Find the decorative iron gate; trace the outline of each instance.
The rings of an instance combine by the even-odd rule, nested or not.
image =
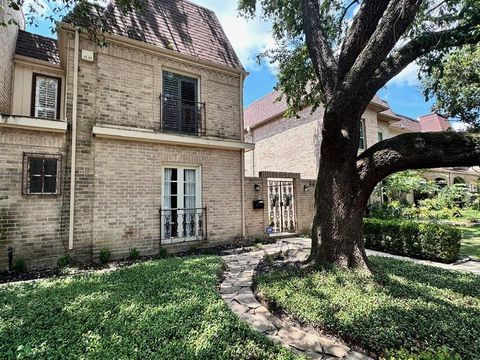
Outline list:
[[[293,181],[291,180],[283,181],[285,180],[268,180],[268,202],[269,224],[273,229],[274,234],[283,232],[294,233],[296,230],[296,219],[295,215],[294,192]]]

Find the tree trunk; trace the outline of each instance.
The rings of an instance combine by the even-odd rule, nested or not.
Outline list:
[[[343,267],[354,268],[368,271],[368,261],[364,250],[363,229],[363,219],[369,196],[362,195],[356,163],[358,146],[352,146],[348,129],[328,128],[324,127],[320,161],[315,193],[315,212],[312,230],[312,251],[308,261],[315,265],[330,264]],[[337,115],[326,110],[324,117],[324,124],[339,124],[343,115]],[[360,116],[351,115],[357,118],[360,123]],[[350,129],[351,133],[359,130]]]
[[[358,135],[361,114],[350,112],[348,108],[343,106],[327,106],[324,113],[320,161],[315,194],[315,211],[312,229],[312,250],[308,262],[314,265],[322,265],[327,264],[369,271],[368,260],[364,250],[363,227],[363,219],[368,200],[376,184],[390,174],[409,169],[421,169],[454,166],[480,166],[480,134],[448,132],[428,133],[410,133],[401,135],[379,142],[358,155]]]

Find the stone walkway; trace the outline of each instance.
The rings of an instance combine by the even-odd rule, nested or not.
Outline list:
[[[275,244],[262,246],[261,250],[240,254],[228,255],[223,257],[228,269],[225,273],[225,277],[220,286],[219,292],[224,300],[235,314],[248,323],[255,329],[272,339],[278,341],[294,351],[313,359],[331,359],[366,360],[371,358],[350,349],[344,344],[331,338],[326,337],[311,330],[301,329],[286,323],[272,314],[262,305],[257,301],[251,289],[254,270],[265,254],[273,254],[279,251],[291,250],[292,260],[304,260],[309,253],[310,239],[306,238],[281,239]],[[456,265],[439,263],[402,257],[375,251],[366,250],[368,255],[372,255],[390,257],[438,267],[450,270],[469,272],[480,275],[480,262],[470,261]]]
[[[247,253],[223,256],[229,271],[224,272],[225,277],[219,289],[221,296],[235,314],[248,323],[258,331],[299,353],[313,359],[331,359],[366,360],[370,358],[352,350],[344,344],[311,331],[307,331],[291,325],[284,322],[272,314],[256,300],[251,288],[254,270],[266,253],[271,254],[289,249],[294,252],[294,259],[304,260],[308,252],[306,239],[294,239],[282,240],[275,244],[263,246],[261,250]]]

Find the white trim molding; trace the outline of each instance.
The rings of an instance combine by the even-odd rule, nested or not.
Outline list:
[[[50,120],[46,119],[23,116],[11,115],[4,115],[0,114],[0,127],[8,127],[21,129],[28,130],[34,130],[51,132],[66,133],[68,127],[67,122],[56,120]]]
[[[186,146],[223,149],[229,150],[254,149],[255,145],[254,144],[233,140],[210,138],[212,137],[202,137],[181,135],[166,133],[160,133],[142,129],[133,130],[129,128],[111,127],[105,126],[94,126],[92,131],[95,136],[101,138],[107,138],[134,141],[170,144]]]

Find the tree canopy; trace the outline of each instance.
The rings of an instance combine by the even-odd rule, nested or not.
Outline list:
[[[471,130],[480,131],[480,46],[476,45],[469,45],[456,49],[447,55],[425,73],[422,82],[425,94],[427,98],[435,96],[434,110],[448,117],[457,119],[469,125]]]
[[[448,58],[455,58],[455,48],[464,44],[478,44],[480,37],[480,0],[444,0],[413,1],[325,0],[310,1],[294,0],[239,0],[239,11],[246,16],[251,16],[257,12],[273,23],[273,34],[277,42],[277,47],[262,54],[266,59],[279,64],[278,87],[285,95],[292,114],[306,103],[315,107],[328,102],[335,90],[354,88],[363,82],[372,86],[372,91],[365,95],[370,98],[392,78],[402,71],[408,64],[418,59],[427,77],[433,75],[426,92],[430,96],[438,92],[439,104],[436,109],[455,116],[459,114],[459,106],[474,102],[467,93],[454,105],[455,111],[447,111],[448,99],[456,95],[447,91],[448,84],[439,82],[439,64],[448,64]],[[314,46],[325,60],[320,64],[321,74],[316,74],[312,58],[305,44],[309,37],[320,39]],[[304,31],[304,26],[313,31],[312,24],[304,24],[303,9],[307,5],[320,28],[310,35]],[[478,61],[478,53],[470,52],[471,56],[465,59],[473,67]],[[477,84],[471,86],[472,92],[479,83],[470,73],[457,88],[471,80]],[[383,36],[387,31],[392,33],[388,39]],[[471,117],[463,116],[463,120],[472,122]],[[388,19],[384,14],[392,14]],[[459,55],[464,56],[466,49]],[[474,109],[469,115],[476,114]]]

